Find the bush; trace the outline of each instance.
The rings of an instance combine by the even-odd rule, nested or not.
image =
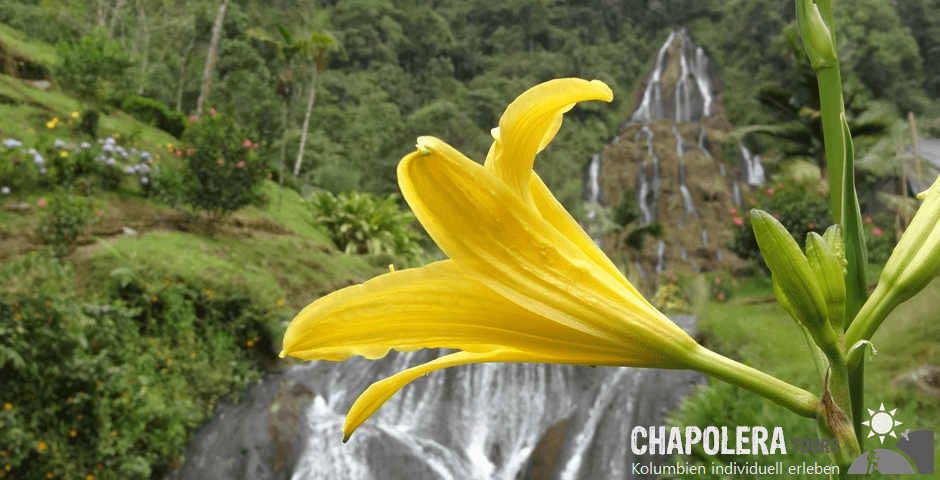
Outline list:
[[[106,29],[98,28],[90,34],[82,37],[76,43],[63,43],[58,46],[58,52],[61,62],[55,69],[54,75],[62,87],[75,93],[84,101],[99,106],[110,100],[124,98],[131,92],[133,87],[129,80],[134,76],[126,74],[134,63],[117,41],[109,39]]]
[[[221,298],[212,292],[170,280],[149,283],[133,280],[120,284],[102,304],[78,304],[63,298],[29,294],[0,303],[0,336],[0,372],[5,384],[0,396],[0,441],[6,478],[95,478],[99,480],[142,480],[160,477],[174,465],[195,428],[208,416],[221,397],[260,379],[259,369],[275,359],[272,327],[280,319],[252,306],[242,297]]]
[[[219,218],[258,200],[261,194],[260,186],[266,174],[266,169],[255,154],[256,144],[250,141],[247,134],[238,127],[231,118],[218,114],[212,109],[209,114],[190,124],[185,133],[190,146],[181,154],[185,154],[189,176],[185,190],[186,202],[198,210],[207,211],[211,225]]]
[[[777,184],[748,197],[746,202],[750,207],[763,210],[773,215],[790,233],[800,246],[804,247],[806,235],[810,232],[815,232],[821,235],[832,224],[830,203],[827,197],[809,188],[802,186]],[[749,214],[732,209],[730,213],[734,227],[734,243],[728,247],[741,258],[757,264],[762,271],[769,273],[763,261],[750,221]]]
[[[186,116],[179,112],[169,110],[165,105],[158,101],[148,98],[132,95],[124,100],[120,108],[139,120],[149,124],[167,132],[175,137],[180,138],[185,130],[186,122]]]
[[[40,205],[47,209],[47,216],[37,228],[39,236],[43,243],[51,247],[54,255],[59,258],[66,256],[74,250],[75,244],[82,228],[93,219],[94,206],[91,198],[66,194],[59,194],[47,200],[40,200]]]
[[[896,231],[895,226],[888,215],[879,215],[874,219],[871,217],[864,217],[864,229],[869,263],[884,264],[890,256],[896,244]],[[884,228],[880,225],[889,225]]]
[[[397,195],[391,194],[383,200],[369,193],[360,193],[354,191],[337,195],[327,192],[314,193],[311,200],[311,208],[315,222],[324,225],[328,230],[332,241],[342,252],[356,254],[389,254],[400,255],[412,261],[424,252],[416,241],[421,237],[411,228],[415,218],[410,212],[402,211],[396,203]]]

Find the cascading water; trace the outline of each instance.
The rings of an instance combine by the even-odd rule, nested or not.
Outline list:
[[[753,155],[743,143],[740,143],[740,148],[742,155],[742,166],[741,170],[742,180],[751,185],[762,185],[766,182],[764,169],[761,163],[759,155]]]
[[[429,361],[449,352],[422,350],[409,353],[392,352],[382,360],[370,361],[357,357],[341,362],[310,362],[273,374],[244,394],[240,405],[219,405],[212,420],[202,427],[185,453],[186,462],[165,480],[322,480],[514,480],[527,477],[536,460],[546,462],[545,452],[538,449],[550,428],[565,421],[567,429],[555,430],[556,455],[550,459],[553,477],[574,480],[602,478],[631,479],[629,461],[639,461],[630,451],[629,433],[634,425],[663,424],[662,413],[673,406],[701,376],[688,372],[606,367],[509,363],[468,365],[436,371],[409,384],[388,401],[343,444],[341,428],[349,406],[368,385],[407,368]],[[676,322],[687,331],[694,332],[694,317],[676,317]],[[664,458],[642,458],[643,462],[662,462]]]
[[[657,119],[664,118],[663,101],[663,97],[661,81],[663,71],[666,65],[666,58],[669,47],[676,36],[676,32],[674,30],[660,49],[657,55],[655,67],[647,82],[647,87],[645,91],[640,105],[633,114],[630,119],[631,122],[648,122]]]
[[[707,134],[704,128],[699,128],[698,142],[697,144],[699,149],[707,158],[711,159],[713,158],[706,145],[707,139]],[[719,163],[722,170],[722,176],[725,176],[723,163]]]
[[[660,240],[658,244],[657,251],[657,261],[655,269],[656,273],[661,274],[665,267],[665,241]]]

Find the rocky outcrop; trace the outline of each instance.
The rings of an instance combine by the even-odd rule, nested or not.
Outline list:
[[[732,270],[741,266],[741,261],[725,247],[733,240],[731,212],[741,208],[742,193],[748,186],[764,183],[761,161],[740,144],[736,162],[727,162],[721,149],[733,127],[727,119],[723,91],[715,70],[704,50],[693,42],[686,29],[672,33],[659,51],[652,71],[634,97],[632,112],[614,139],[600,152],[594,156],[586,168],[585,200],[615,207],[628,189],[636,192],[640,215],[639,226],[659,222],[663,229],[661,238],[649,238],[639,252],[624,247],[624,235],[601,239],[606,250],[628,255],[633,277],[652,285],[662,271],[695,272],[721,269]]]

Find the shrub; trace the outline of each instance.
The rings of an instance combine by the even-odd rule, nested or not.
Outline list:
[[[830,203],[827,197],[809,188],[801,186],[777,184],[766,188],[747,198],[746,208],[758,208],[771,214],[787,229],[802,248],[804,246],[807,233],[815,232],[821,235],[832,224]],[[762,271],[768,272],[764,263],[750,221],[748,213],[733,209],[729,213],[734,226],[734,242],[728,248],[743,259],[757,264]]]
[[[98,28],[90,34],[82,37],[76,43],[63,43],[58,46],[58,52],[61,62],[55,69],[54,75],[62,87],[74,92],[84,101],[100,106],[110,99],[123,98],[133,89],[129,81],[134,76],[125,74],[134,63],[117,41],[109,39],[106,29]]]
[[[161,129],[169,133],[175,137],[180,138],[185,130],[186,122],[186,116],[179,112],[169,110],[165,105],[158,101],[153,99],[132,95],[124,100],[120,108],[139,120]]]
[[[248,135],[236,125],[233,119],[216,113],[212,110],[210,114],[190,123],[185,133],[190,146],[184,151],[189,175],[185,191],[186,201],[196,209],[207,212],[211,225],[219,218],[237,210],[257,200],[260,195],[260,186],[267,172],[255,153],[255,144],[247,139]]]
[[[884,264],[890,256],[896,244],[896,232],[895,225],[891,221],[887,215],[879,215],[874,219],[871,217],[864,217],[864,229],[869,263]]]
[[[99,304],[79,304],[63,298],[30,294],[0,302],[0,329],[0,373],[5,383],[0,395],[0,441],[6,478],[84,478],[89,475],[100,480],[142,480],[161,477],[175,463],[192,433],[222,397],[260,379],[259,368],[275,359],[272,325],[282,320],[238,297],[225,298],[179,281],[143,282],[133,279],[109,293],[116,296]]]
[[[47,209],[47,216],[38,227],[38,234],[43,243],[51,247],[54,255],[60,258],[66,256],[74,249],[76,241],[82,228],[92,220],[94,207],[91,198],[67,194],[60,194],[51,197],[47,200],[41,198],[40,205]]]
[[[334,195],[329,192],[318,192],[313,194],[310,205],[315,222],[324,225],[327,229],[334,244],[343,252],[357,254],[377,254],[381,253],[400,255],[410,260],[414,260],[423,252],[417,241],[420,237],[412,228],[414,217],[411,213],[400,209],[396,202],[397,196],[393,194],[383,199],[368,193],[353,192]]]

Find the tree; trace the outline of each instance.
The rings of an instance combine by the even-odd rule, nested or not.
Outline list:
[[[216,61],[219,42],[221,36],[225,13],[229,0],[223,0],[217,13],[214,23],[202,80],[201,88],[199,97],[197,101],[196,114],[197,117],[201,115],[203,103],[207,100],[211,86],[212,76]]]
[[[330,51],[341,50],[341,46],[333,35],[328,32],[314,31],[307,36],[294,41],[295,48],[304,59],[312,61],[311,70],[310,90],[303,123],[297,156],[293,172],[294,176],[298,176],[303,158],[308,130],[316,89],[319,74],[327,69]],[[326,15],[319,15],[316,23],[319,28],[326,24]]]

